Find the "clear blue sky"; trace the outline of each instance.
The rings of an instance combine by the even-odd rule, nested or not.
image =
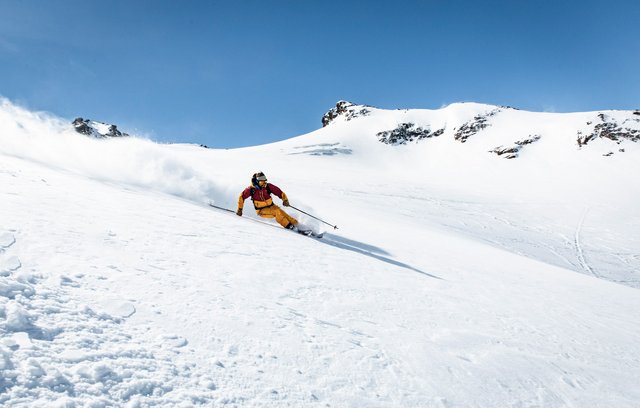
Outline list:
[[[30,109],[47,111],[71,120],[78,116],[118,124],[122,130],[144,132],[157,141],[202,143],[214,147],[235,147],[267,143],[292,137],[321,127],[321,116],[340,99],[385,108],[437,108],[453,102],[470,101],[513,106],[528,110],[557,112],[640,108],[640,1],[534,1],[458,1],[454,0],[394,1],[271,1],[259,0],[217,1],[55,0],[0,0],[0,94]]]

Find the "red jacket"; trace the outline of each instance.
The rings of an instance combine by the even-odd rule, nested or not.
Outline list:
[[[286,194],[278,187],[270,183],[267,183],[266,188],[259,188],[252,186],[247,187],[241,194],[238,201],[238,208],[243,208],[245,200],[250,197],[253,201],[255,209],[265,208],[274,204],[271,197],[271,193],[283,200],[287,200]]]

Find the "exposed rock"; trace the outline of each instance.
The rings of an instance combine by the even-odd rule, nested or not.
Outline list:
[[[491,125],[487,122],[489,118],[495,115],[501,111],[497,108],[483,115],[479,115],[475,116],[473,120],[465,123],[458,129],[454,132],[454,138],[464,144],[468,138],[476,134],[480,131]]]
[[[109,127],[109,131],[107,134],[107,136],[112,137],[120,137],[129,136],[129,135],[118,130],[116,125],[110,125]]]
[[[526,139],[520,141],[516,141],[515,144],[521,147],[527,145],[527,144],[531,144],[541,139],[541,135],[528,135],[530,136]]]
[[[521,147],[520,146],[510,147],[499,146],[489,152],[495,153],[499,156],[501,156],[505,155],[504,158],[508,159],[512,159],[518,157],[518,153]]]
[[[577,142],[579,147],[583,147],[582,146],[587,144],[592,140],[596,138],[596,134],[591,134],[585,135],[581,132],[583,131],[578,131],[577,134]]]
[[[632,113],[635,115],[640,115],[640,110],[637,110]]]
[[[130,135],[119,130],[118,130],[116,125],[111,125],[104,123],[78,117],[72,123],[76,131],[81,134],[98,138],[115,137],[126,137]]]
[[[577,143],[579,147],[586,145],[591,141],[600,138],[606,138],[619,144],[624,140],[629,140],[633,142],[637,142],[640,141],[640,130],[621,126],[613,119],[602,113],[597,115],[601,122],[596,124],[592,132],[588,134],[584,134],[580,131],[578,131]],[[639,122],[639,119],[629,119],[622,122]],[[592,124],[592,122],[587,122],[588,126]]]
[[[92,129],[89,125],[89,120],[85,121],[82,117],[77,117],[72,123],[74,127],[77,132],[86,135],[91,135],[92,133]]]
[[[377,136],[380,142],[392,145],[399,145],[428,138],[440,136],[444,133],[444,129],[439,129],[434,132],[427,128],[417,127],[412,123],[400,123],[396,129],[377,133]]]
[[[344,116],[346,121],[362,116],[366,116],[371,112],[367,107],[360,105],[356,105],[350,102],[346,101],[339,101],[334,108],[331,109],[323,115],[322,120],[323,127],[327,126],[334,120],[340,116]]]
[[[514,146],[504,147],[506,146],[499,146],[488,152],[494,153],[507,159],[512,159],[517,158],[521,149],[526,145],[531,144],[541,139],[541,135],[529,135],[526,139],[514,142]]]

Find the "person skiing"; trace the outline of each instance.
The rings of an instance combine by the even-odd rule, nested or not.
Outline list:
[[[289,207],[289,202],[287,196],[281,189],[273,184],[267,182],[267,179],[263,172],[253,174],[250,186],[243,190],[238,199],[238,206],[236,214],[242,217],[244,202],[247,198],[251,197],[257,214],[264,218],[274,218],[282,227],[295,230],[298,224],[297,220],[289,215],[272,201],[271,194],[274,194],[281,199],[284,206]]]

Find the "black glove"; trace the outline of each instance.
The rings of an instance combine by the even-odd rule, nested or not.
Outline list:
[[[283,205],[287,207],[290,205],[288,199],[284,199],[286,200],[283,200]]]
[[[243,211],[242,208],[238,208],[236,212],[236,213],[238,216],[242,216]]]

